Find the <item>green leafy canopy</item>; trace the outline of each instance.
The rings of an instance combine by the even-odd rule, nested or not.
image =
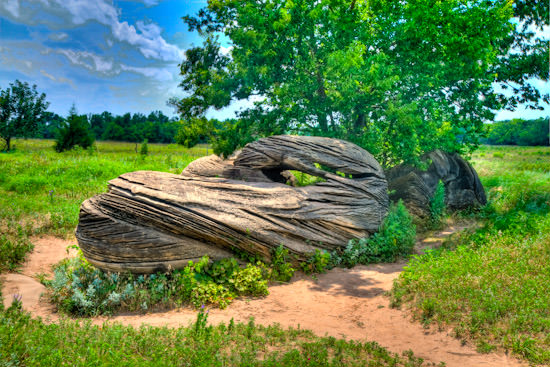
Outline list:
[[[520,102],[526,102],[533,108],[539,108],[540,93],[528,84],[528,78],[545,77],[544,44],[523,25],[538,27],[548,24],[548,4],[526,1],[449,0],[445,1],[412,0],[402,1],[374,0],[365,1],[351,0],[267,0],[263,1],[209,0],[207,6],[196,15],[183,17],[190,30],[199,32],[205,42],[200,46],[189,49],[181,64],[182,88],[188,94],[184,99],[172,101],[186,121],[204,116],[210,108],[220,109],[240,100],[255,100],[252,106],[240,111],[238,119],[226,126],[224,142],[234,148],[256,138],[273,134],[292,133],[328,136],[350,140],[369,150],[387,167],[405,161],[414,163],[422,153],[438,148],[450,151],[462,151],[474,148],[483,132],[483,122],[494,118],[494,111],[505,107],[514,108]],[[514,87],[511,96],[495,92],[495,82]],[[515,14],[523,21],[519,27]]]

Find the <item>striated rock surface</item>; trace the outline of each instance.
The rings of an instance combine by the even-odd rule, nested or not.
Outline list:
[[[391,201],[402,199],[411,213],[419,217],[424,218],[430,216],[430,201],[434,194],[437,185],[440,179],[445,184],[445,205],[452,210],[465,209],[485,205],[487,201],[484,189],[474,168],[457,153],[449,154],[438,149],[424,156],[423,162],[431,162],[426,171],[407,165],[399,165],[386,172]]]
[[[234,157],[225,161],[216,156],[204,157],[193,162],[179,175],[160,172],[142,171],[126,173],[109,182],[109,192],[91,198],[82,204],[76,235],[85,257],[93,264],[105,270],[145,273],[172,268],[180,268],[204,255],[216,259],[231,256],[234,249],[270,259],[271,249],[282,244],[293,254],[302,259],[317,249],[332,250],[346,245],[350,238],[365,237],[377,231],[388,209],[387,183],[381,167],[371,154],[351,143],[330,138],[293,136],[273,136],[248,144]],[[286,170],[295,170],[321,177],[326,181],[299,188],[287,185],[290,173]],[[338,172],[342,175],[329,172],[319,167]]]

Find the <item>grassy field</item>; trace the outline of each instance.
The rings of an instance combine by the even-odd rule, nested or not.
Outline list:
[[[521,147],[482,147],[472,156],[472,162],[480,175],[489,197],[489,204],[481,212],[461,214],[481,221],[481,228],[454,237],[444,248],[414,259],[395,284],[391,297],[393,305],[411,310],[422,323],[453,328],[457,337],[474,342],[481,352],[504,348],[535,364],[550,364],[550,201],[550,148]],[[0,362],[6,364],[40,365],[40,361],[62,357],[81,365],[90,365],[102,359],[112,364],[154,364],[155,357],[168,352],[166,361],[182,358],[195,361],[195,365],[310,365],[313,358],[320,358],[314,365],[339,365],[345,360],[347,365],[364,365],[363,359],[373,366],[416,366],[422,364],[409,353],[403,357],[394,355],[375,345],[340,341],[330,338],[317,338],[306,332],[239,324],[229,333],[229,326],[209,328],[201,320],[197,325],[176,330],[150,328],[136,330],[119,326],[99,327],[71,322],[47,326],[19,311],[0,310]],[[174,145],[150,145],[147,157],[136,153],[134,144],[99,142],[95,151],[73,151],[60,154],[53,152],[53,141],[17,140],[15,152],[0,153],[0,271],[13,270],[32,247],[27,237],[42,233],[70,237],[77,223],[79,205],[88,197],[106,191],[107,181],[125,172],[146,169],[179,173],[190,161],[206,154],[206,146],[190,150]],[[72,340],[80,340],[78,348],[72,349]],[[121,345],[115,351],[111,345]]]
[[[431,252],[413,260],[395,284],[392,295],[394,305],[410,308],[419,320],[427,324],[433,323],[454,328],[457,337],[473,341],[480,351],[490,351],[497,348],[509,350],[533,363],[550,365],[550,148],[528,147],[483,147],[472,156],[472,162],[481,177],[489,198],[489,205],[477,215],[483,225],[478,230],[463,234],[447,243],[444,250]]]

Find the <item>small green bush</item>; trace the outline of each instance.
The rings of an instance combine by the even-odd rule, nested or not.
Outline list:
[[[31,228],[25,228],[17,223],[12,222],[7,224],[7,229],[0,237],[0,271],[15,271],[24,261],[28,253],[34,248],[33,244],[29,241],[28,237],[31,232]]]
[[[445,204],[445,187],[442,181],[440,180],[437,185],[433,196],[430,201],[430,220],[432,228],[441,228],[445,214],[446,205]]]
[[[140,150],[140,154],[141,156],[145,156],[148,155],[148,140],[146,139],[141,143]]]
[[[415,243],[416,237],[416,229],[411,216],[400,199],[399,202],[391,204],[388,214],[384,220],[378,233],[376,233],[369,238],[357,239],[350,240],[344,251],[332,253],[332,265],[337,266],[353,267],[358,264],[364,264],[380,262],[393,262],[400,256],[405,256],[411,253]]]
[[[288,249],[286,249],[281,245],[273,250],[272,255],[272,261],[269,268],[265,268],[268,270],[268,279],[283,282],[287,282],[291,279],[294,274],[295,270],[289,262],[289,254]]]
[[[65,259],[54,268],[54,280],[45,283],[51,291],[51,299],[62,311],[77,315],[93,315],[110,313],[121,310],[144,311],[154,308],[169,308],[189,304],[197,307],[207,304],[225,308],[237,296],[261,296],[268,295],[267,280],[263,275],[261,266],[249,264],[244,268],[240,268],[234,259],[226,259],[216,262],[210,262],[206,256],[196,263],[191,262],[182,270],[138,276],[128,273],[108,273],[91,266],[80,253],[78,258]]]
[[[327,251],[316,249],[309,259],[304,262],[300,264],[304,273],[308,274],[317,273],[323,273],[330,267],[331,261],[331,254]]]
[[[23,263],[27,255],[33,248],[33,246],[27,238],[19,236],[14,238],[13,236],[3,235],[0,238],[0,271],[13,271],[17,269],[21,263]]]

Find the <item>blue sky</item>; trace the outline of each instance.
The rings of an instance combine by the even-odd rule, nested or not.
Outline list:
[[[52,111],[66,116],[73,102],[80,113],[109,111],[119,115],[128,112],[149,112],[157,109],[173,116],[173,110],[165,104],[170,97],[183,95],[178,85],[180,79],[178,65],[183,59],[185,50],[191,46],[201,44],[197,34],[190,34],[180,17],[189,14],[194,14],[205,5],[205,1],[193,0],[0,0],[0,88],[17,79],[37,85],[39,90],[46,93]],[[550,107],[546,106],[545,111],[528,111],[520,107],[516,112],[503,111],[498,113],[497,119],[518,117],[531,118],[550,115]],[[238,105],[223,111],[208,114],[219,118],[230,117]],[[550,89],[547,83],[536,81],[539,88],[547,93]]]

